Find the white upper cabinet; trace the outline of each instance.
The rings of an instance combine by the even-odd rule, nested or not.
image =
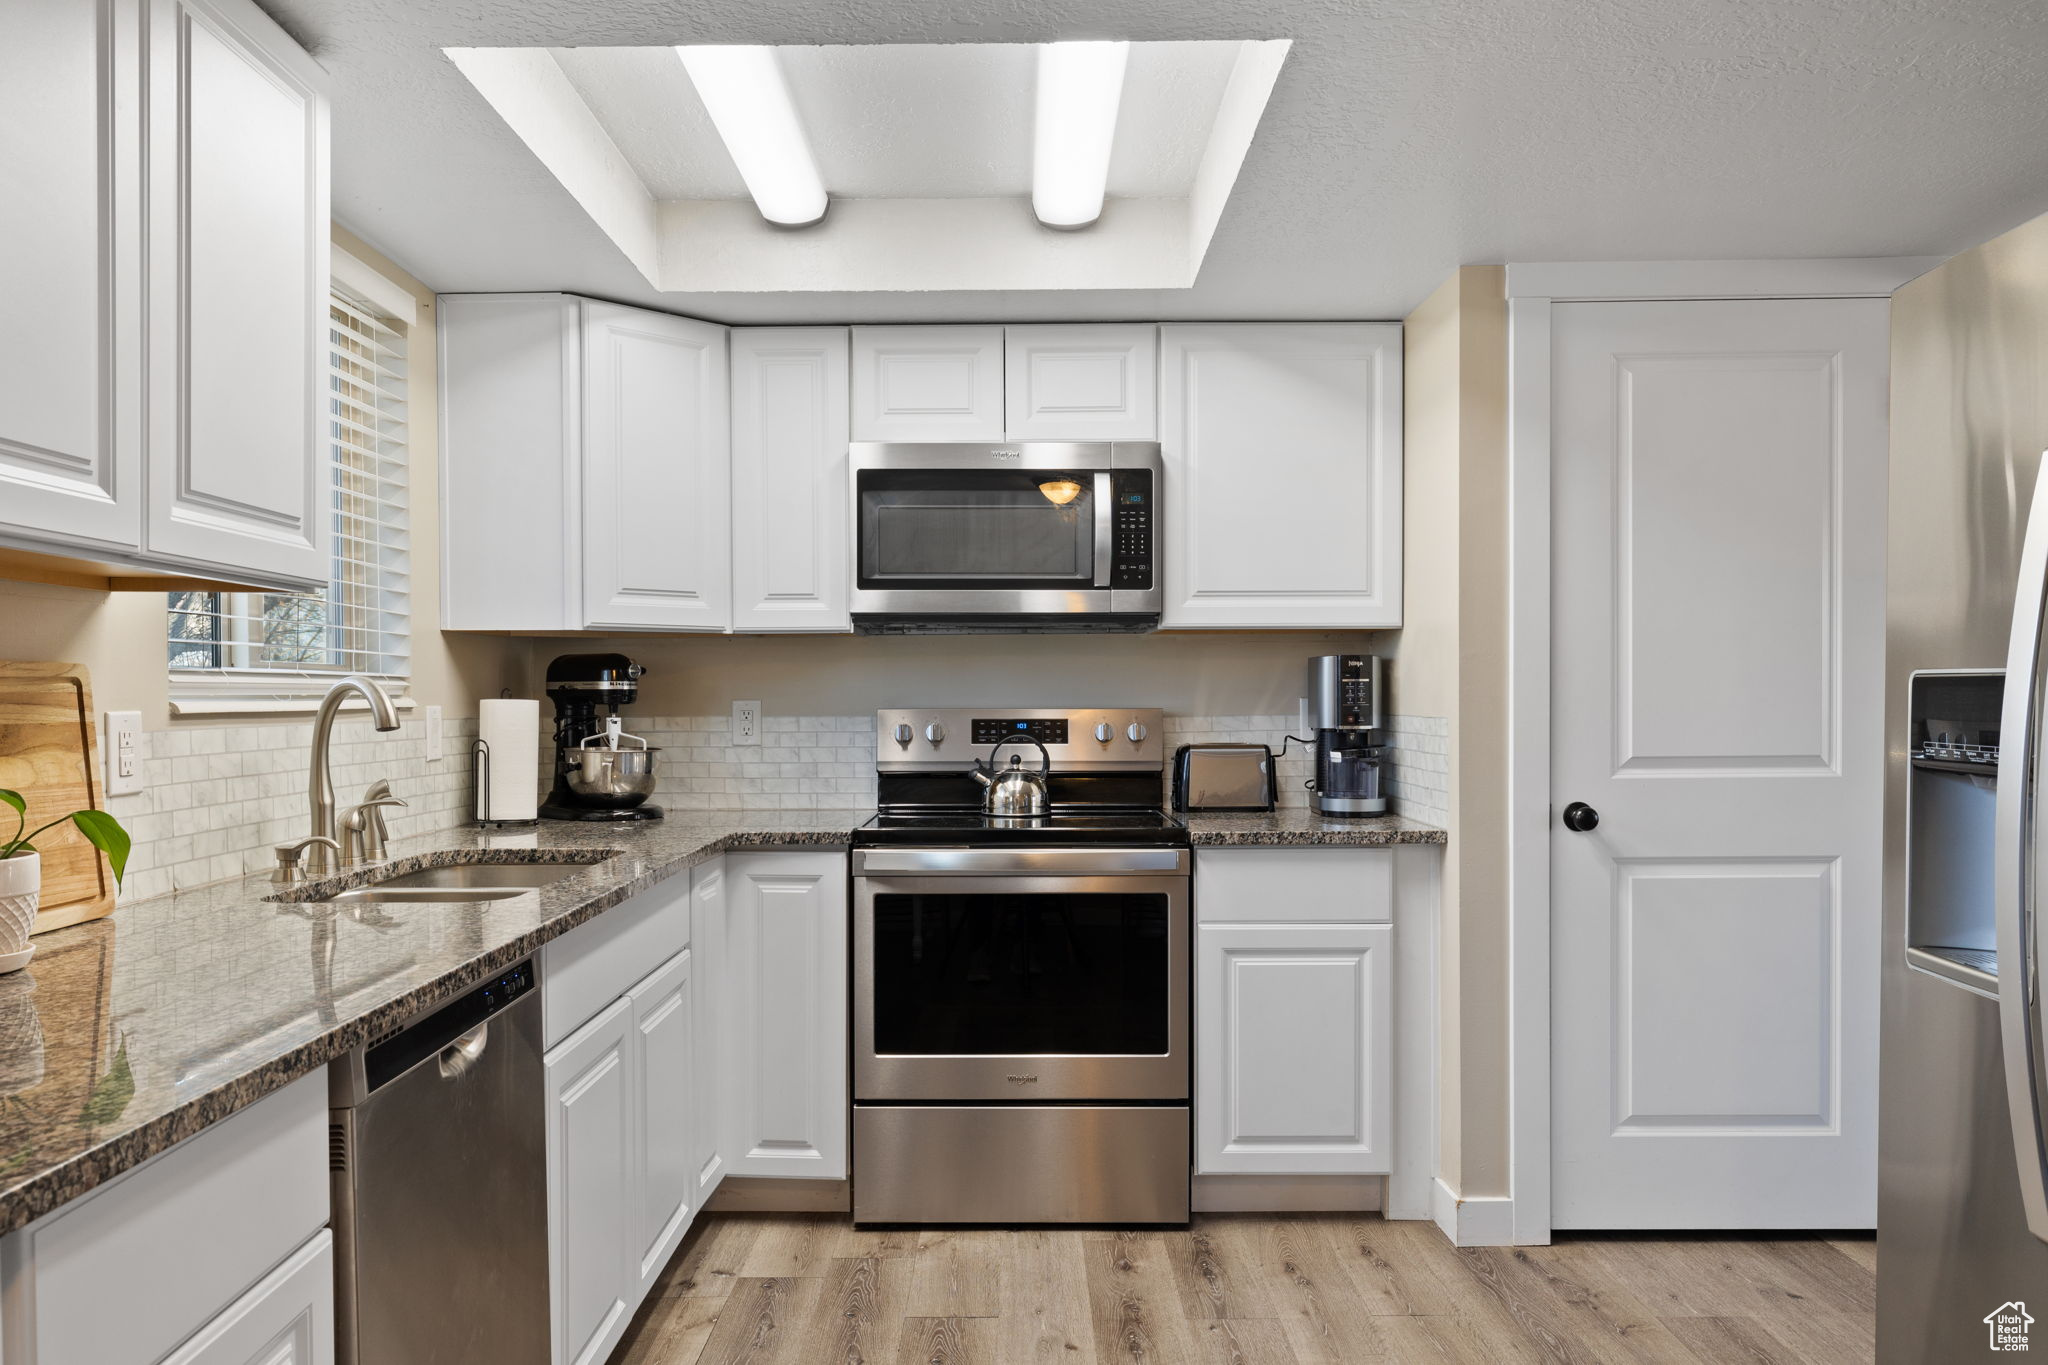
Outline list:
[[[728,365],[725,327],[615,304],[586,301],[583,306],[583,504],[584,621],[586,628],[725,630],[730,623]]]
[[[552,294],[443,295],[439,310],[442,407],[443,622],[446,629],[725,631],[731,623],[727,329],[669,314]]]
[[[911,442],[972,442],[1005,440],[1004,391],[1004,329],[998,325],[980,326],[861,326],[852,328],[852,439],[858,441]]]
[[[228,574],[243,570],[319,584],[327,581],[332,515],[327,453],[328,128],[324,73],[248,0],[149,0],[147,196],[149,377],[146,408],[149,494],[144,540],[148,553]]]
[[[142,499],[139,391],[121,386],[140,371],[139,214],[126,188],[139,182],[138,11],[135,4],[51,4],[11,7],[0,52],[0,165],[7,168],[7,191],[0,196],[0,293],[18,324],[0,333],[0,526],[11,534],[86,548],[87,543],[132,550],[140,541]]]
[[[1302,324],[1169,324],[1161,326],[1160,425],[1165,498],[1164,628],[1229,629],[1395,628],[1402,624],[1401,329],[1398,324],[1306,323]]]
[[[731,333],[733,625],[739,631],[849,632],[849,334],[847,328],[739,328]]]
[[[1148,441],[1157,439],[1158,326],[1151,324],[1015,325],[1005,328],[1005,440]]]
[[[0,343],[0,541],[13,546],[125,568],[269,587],[308,587],[326,582],[331,522],[327,447],[328,117],[324,73],[250,0],[84,0],[13,6],[0,47],[0,162],[8,171],[0,206],[0,294],[22,320]]]

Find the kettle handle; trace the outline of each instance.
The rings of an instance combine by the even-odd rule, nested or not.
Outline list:
[[[986,761],[986,771],[993,775],[995,771],[995,757],[1001,748],[1014,743],[1029,742],[1037,746],[1041,754],[1041,767],[1038,777],[1042,780],[1049,780],[1051,763],[1049,750],[1043,741],[1032,735],[1027,734],[1005,738],[998,741],[992,746]],[[976,759],[976,766],[981,767],[984,760]]]

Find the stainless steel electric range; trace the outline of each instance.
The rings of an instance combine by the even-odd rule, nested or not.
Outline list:
[[[1188,1221],[1190,1157],[1190,851],[1186,828],[1161,810],[1164,755],[1158,710],[989,708],[878,713],[878,818],[853,834],[853,1200],[858,1223],[1178,1223]],[[993,754],[1006,765],[1014,753],[1049,769],[1050,813],[1031,817],[985,817],[973,763]]]

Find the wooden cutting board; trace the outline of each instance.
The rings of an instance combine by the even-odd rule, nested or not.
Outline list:
[[[29,830],[79,809],[104,808],[88,671],[81,664],[0,661],[0,787],[17,791],[27,800]],[[42,856],[43,881],[35,934],[102,917],[114,910],[116,885],[104,858],[69,821],[37,837],[36,845]],[[15,816],[11,809],[0,805],[0,834],[12,835]]]

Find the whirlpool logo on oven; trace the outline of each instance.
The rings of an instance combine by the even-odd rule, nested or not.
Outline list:
[[[1007,1081],[1014,1084],[1023,1084],[1038,1083],[1039,1077],[1035,1074],[1011,1074],[1006,1076]]]
[[[997,448],[988,452],[991,458],[998,460],[1019,460],[1022,454],[1021,450]]]

